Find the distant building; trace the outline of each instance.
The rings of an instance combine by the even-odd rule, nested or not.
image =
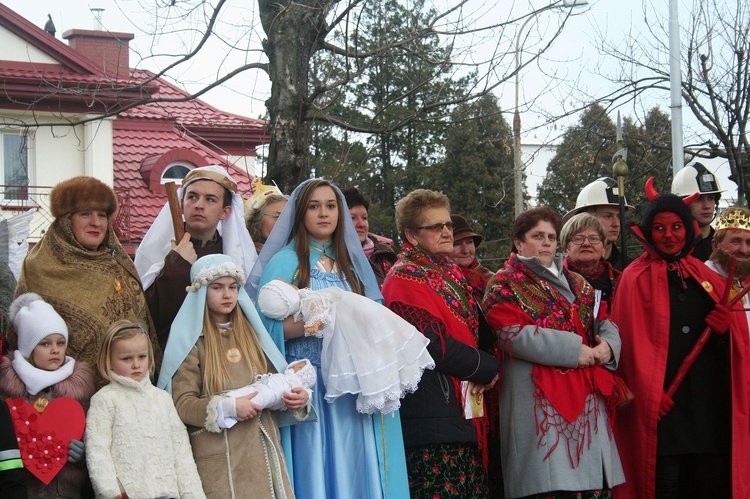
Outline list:
[[[164,183],[172,179],[178,183],[190,169],[211,164],[223,165],[238,180],[241,191],[249,191],[257,147],[267,143],[266,122],[221,111],[197,99],[189,99],[186,92],[147,71],[131,69],[129,65],[129,43],[133,34],[72,29],[63,33],[67,45],[0,3],[0,189],[0,217],[7,219],[24,211],[35,210],[29,241],[37,242],[51,221],[47,201],[49,190],[60,181],[78,175],[91,175],[114,187],[121,207],[114,223],[118,236],[131,254],[166,201]],[[156,99],[168,99],[172,102],[148,102]]]

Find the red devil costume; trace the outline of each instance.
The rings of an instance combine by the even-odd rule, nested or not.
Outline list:
[[[641,224],[630,228],[647,251],[625,269],[614,295],[611,318],[619,327],[622,340],[621,362],[618,370],[635,396],[634,402],[619,412],[615,432],[627,482],[613,490],[615,498],[690,497],[750,497],[750,439],[748,361],[748,332],[744,314],[732,313],[720,304],[726,282],[690,254],[698,232],[688,207],[695,195],[683,200],[671,194],[657,196],[650,179],[645,186],[650,202]],[[708,323],[714,331],[672,399],[663,394],[683,361]]]

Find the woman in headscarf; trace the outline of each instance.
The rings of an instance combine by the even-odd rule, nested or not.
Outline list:
[[[579,213],[568,220],[562,227],[560,246],[565,257],[564,264],[568,269],[582,275],[595,290],[595,316],[603,301],[607,306],[607,310],[611,310],[610,299],[616,283],[622,273],[614,268],[611,263],[604,258],[604,247],[606,240],[604,227],[601,221],[595,216],[589,213]]]
[[[502,463],[506,498],[605,498],[613,496],[611,489],[625,480],[613,433],[614,411],[619,401],[612,371],[617,367],[621,345],[617,327],[604,315],[594,316],[594,290],[583,277],[564,268],[556,252],[561,222],[558,214],[546,207],[538,207],[519,214],[511,229],[512,255],[506,266],[498,271],[489,283],[483,306],[491,327],[495,330],[504,359],[500,395],[500,424]]]
[[[410,494],[415,498],[449,497],[462,498],[489,498],[487,475],[488,457],[488,417],[484,410],[484,391],[490,389],[497,379],[499,363],[492,355],[479,349],[479,306],[459,267],[448,257],[453,251],[453,225],[448,198],[441,193],[419,188],[398,201],[396,209],[397,226],[405,241],[401,255],[385,280],[383,292],[388,307],[416,327],[430,342],[428,349],[436,364],[435,369],[424,373],[416,392],[403,398],[401,414],[409,474]]]
[[[357,413],[355,396],[343,395],[331,403],[325,401],[326,390],[321,371],[322,338],[305,335],[303,321],[295,322],[293,316],[281,321],[264,318],[267,329],[289,362],[308,357],[318,371],[318,378],[313,396],[313,406],[318,415],[319,422],[294,426],[285,448],[297,497],[329,497],[390,498],[407,497],[408,491],[400,422],[397,416],[372,415]],[[274,279],[315,290],[334,286],[365,295],[377,301],[382,300],[376,281],[353,226],[343,195],[337,187],[322,179],[312,179],[303,183],[295,189],[264,246],[249,281],[251,296],[255,296],[259,287]]]

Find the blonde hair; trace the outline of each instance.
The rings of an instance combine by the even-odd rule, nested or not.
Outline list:
[[[205,365],[203,383],[204,389],[210,396],[223,392],[227,384],[231,379],[224,360],[225,352],[221,342],[221,333],[206,304],[204,309],[203,326],[203,331],[205,350]],[[240,306],[236,304],[229,316],[234,331],[238,346],[249,368],[254,374],[265,373],[267,369],[266,359],[254,330],[245,316]]]
[[[563,226],[560,232],[560,249],[565,250],[573,236],[586,229],[591,229],[596,231],[601,238],[602,242],[606,241],[605,229],[600,219],[591,213],[586,212],[577,214],[569,219]]]
[[[99,373],[107,382],[111,382],[111,356],[112,346],[118,341],[130,339],[143,334],[147,341],[148,351],[149,375],[152,376],[154,369],[154,360],[153,347],[147,332],[141,325],[130,320],[123,319],[111,324],[103,339],[97,363],[97,368]]]
[[[450,214],[450,202],[447,196],[439,192],[426,189],[416,189],[408,194],[397,202],[396,207],[396,220],[397,228],[403,241],[407,240],[405,235],[407,230],[416,231],[418,226],[422,224],[424,212],[430,208],[445,208]]]

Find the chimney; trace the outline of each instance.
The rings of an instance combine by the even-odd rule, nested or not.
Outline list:
[[[63,33],[62,37],[67,40],[70,47],[76,50],[89,60],[92,64],[98,67],[109,76],[120,79],[127,79],[130,73],[129,60],[129,41],[135,38],[133,34],[127,33],[104,31],[102,25],[102,15],[103,9],[93,8],[91,10],[94,17],[95,30],[72,29]]]

